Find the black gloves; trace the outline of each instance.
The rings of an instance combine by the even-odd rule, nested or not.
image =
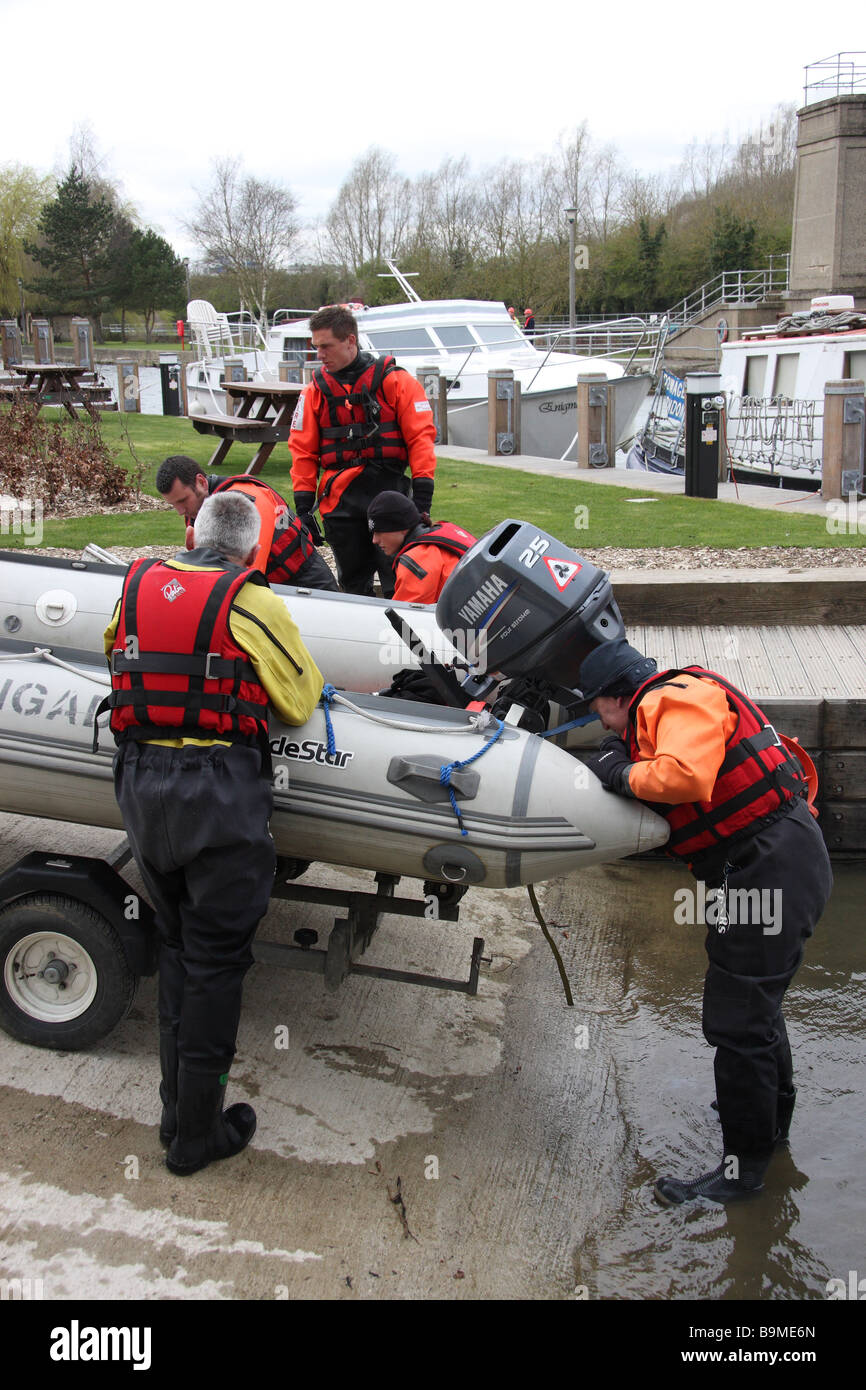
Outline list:
[[[314,546],[321,547],[325,542],[314,516],[316,504],[316,494],[312,492],[295,492],[294,497],[295,510],[301,523],[309,531]]]
[[[423,523],[427,525],[431,525],[430,511],[432,504],[434,489],[434,481],[430,478],[412,478],[412,499],[421,515]]]
[[[633,764],[630,759],[624,741],[618,735],[610,735],[601,742],[598,752],[587,759],[585,764],[599,779],[607,790],[626,796],[634,796],[629,784],[629,772]]]

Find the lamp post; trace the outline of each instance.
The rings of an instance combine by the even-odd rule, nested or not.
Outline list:
[[[190,296],[190,283],[189,258],[185,257],[182,262],[185,274],[186,292],[186,296],[187,302],[189,302]]]
[[[569,228],[569,328],[573,329],[575,325],[575,232],[577,213],[577,209],[573,207],[565,208],[565,213]]]
[[[23,282],[22,278],[17,277],[17,285],[19,290],[21,310],[21,327],[22,341],[26,339],[27,334],[26,327],[26,314]]]

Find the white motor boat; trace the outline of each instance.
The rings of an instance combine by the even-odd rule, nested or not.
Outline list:
[[[650,374],[627,375],[624,364],[611,358],[540,349],[511,319],[504,304],[477,300],[422,300],[392,262],[388,264],[406,294],[406,302],[374,307],[348,304],[359,324],[359,347],[377,355],[392,354],[399,365],[414,374],[424,366],[437,366],[447,382],[449,443],[464,447],[487,448],[488,371],[509,368],[520,385],[522,453],[574,461],[576,457],[577,376],[597,375],[618,383],[614,396],[616,445],[633,437],[635,417],[649,390]],[[198,358],[186,368],[189,411],[200,416],[225,414],[225,397],[220,385],[226,373],[236,369],[248,380],[302,380],[304,365],[314,362],[308,318],[293,318],[288,311],[278,311],[265,337],[248,317],[218,315],[205,300],[188,304],[188,319]]]
[[[728,457],[737,479],[753,482],[792,480],[792,485],[817,487],[821,481],[824,393],[827,382],[845,379],[866,380],[866,314],[856,312],[852,296],[826,296],[813,299],[809,311],[789,315],[775,324],[744,332],[739,341],[722,343],[720,369],[722,386],[727,400],[726,429]],[[684,418],[682,382],[665,371],[647,423],[629,454],[628,468],[682,474],[684,470]]]

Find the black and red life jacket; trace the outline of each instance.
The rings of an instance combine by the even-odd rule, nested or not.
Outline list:
[[[110,726],[118,743],[126,739],[148,740],[172,737],[209,737],[229,742],[256,742],[266,747],[268,698],[245,651],[231,638],[229,615],[233,600],[246,582],[266,584],[261,572],[224,562],[221,569],[175,569],[158,560],[140,559],[133,562],[125,579],[111,661],[112,691],[99,708],[111,710]]]
[[[315,372],[313,379],[323,397],[320,417],[320,464],[323,472],[336,472],[374,461],[385,462],[401,472],[408,462],[408,451],[399,427],[395,409],[387,400],[382,390],[383,379],[398,368],[393,357],[385,356],[370,363],[347,391],[341,383],[322,368]]]
[[[294,584],[299,570],[315,553],[315,547],[309,533],[278,492],[257,476],[242,474],[221,479],[212,490],[211,495],[228,490],[240,492],[250,497],[259,512],[261,522],[260,547],[256,564],[270,583]]]
[[[640,685],[628,706],[627,744],[631,760],[641,760],[636,733],[637,706],[649,691],[674,681],[679,674],[715,682],[725,693],[729,706],[737,715],[737,723],[731,735],[709,801],[665,806],[654,804],[654,808],[668,820],[672,830],[666,848],[669,853],[689,859],[747,831],[749,826],[779,812],[796,797],[807,797],[808,787],[800,763],[789,753],[765,715],[742,692],[717,673],[694,666],[659,672]]]
[[[400,550],[394,558],[394,564],[403,563],[419,578],[424,578],[427,573],[410,558],[410,553],[414,548],[430,545],[436,546],[459,559],[475,544],[476,538],[469,533],[454,524],[446,522],[437,522],[427,529],[415,528],[409,534]]]
[[[414,531],[407,537],[396,558],[405,554],[413,548],[429,544],[438,546],[449,553],[461,556],[476,543],[476,538],[462,528],[447,522],[436,522],[431,527]]]

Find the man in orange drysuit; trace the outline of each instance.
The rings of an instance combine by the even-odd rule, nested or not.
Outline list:
[[[246,474],[224,477],[215,474],[207,475],[196,461],[184,454],[166,457],[156,475],[156,488],[185,521],[187,526],[187,548],[191,548],[193,525],[203,503],[211,495],[231,491],[249,496],[256,506],[261,522],[261,539],[255,567],[263,572],[269,583],[336,591],[337,586],[330,568],[316,551],[316,542],[322,543],[317,531],[312,534],[275,490],[256,476]]]
[[[668,819],[672,829],[667,851],[687,864],[710,900],[698,919],[707,923],[706,948],[709,960],[703,996],[703,1032],[716,1050],[714,1068],[724,1150],[720,1166],[692,1181],[663,1177],[655,1185],[655,1197],[666,1206],[705,1196],[721,1203],[759,1191],[775,1145],[787,1139],[795,1098],[792,1061],[782,1010],[783,996],[802,959],[803,947],[823,912],[833,884],[825,842],[805,798],[807,789],[800,762],[788,751],[760,709],[722,677],[697,666],[657,673],[655,664],[621,638],[596,648],[584,661],[579,674],[584,697],[612,735],[587,762],[609,790],[644,801]]]
[[[410,494],[407,467],[411,476],[411,494],[420,512],[429,520],[435,473],[435,423],[429,403],[419,382],[390,358],[359,351],[355,316],[341,306],[329,306],[310,317],[312,341],[322,365],[301,397],[293,417],[290,440],[295,509],[305,523],[318,506],[326,539],[332,547],[343,591],[372,596],[374,572],[378,571],[384,597],[393,596],[395,580],[391,563],[372,543],[366,513],[375,495],[388,489]]]
[[[379,493],[368,508],[369,527],[373,541],[393,562],[396,584],[393,597],[396,601],[435,604],[446,581],[462,556],[475,542],[476,538],[455,524],[442,522],[426,525],[412,499],[394,491]]]

